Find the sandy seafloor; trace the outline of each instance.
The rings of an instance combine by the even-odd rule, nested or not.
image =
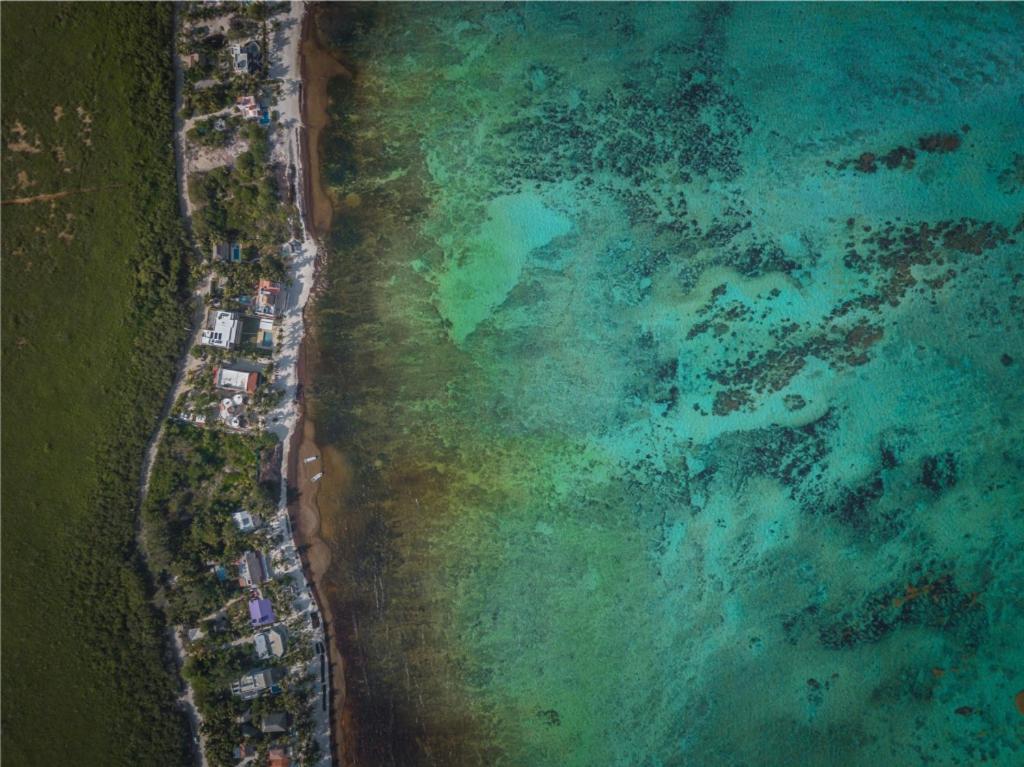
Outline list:
[[[352,75],[331,81],[332,121],[321,142],[324,177],[335,204],[308,391],[319,439],[338,470],[320,529],[333,555],[324,584],[345,662],[346,763],[362,765],[750,765],[1016,765],[1024,762],[1024,618],[1024,128],[1024,12],[1020,6],[423,5],[321,8],[318,28]]]

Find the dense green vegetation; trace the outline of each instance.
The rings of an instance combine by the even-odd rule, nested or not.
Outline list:
[[[153,430],[185,334],[187,247],[178,214],[173,155],[172,10],[170,4],[30,4],[5,4],[2,30],[3,200],[66,192],[68,197],[3,207],[2,245],[3,359],[2,503],[3,761],[13,765],[174,765],[189,762],[189,728],[175,701],[178,691],[162,618],[151,606],[149,586],[135,540],[137,485],[145,444]]]
[[[251,635],[245,595],[236,582],[237,561],[247,550],[270,551],[273,542],[267,526],[248,533],[239,532],[230,515],[244,508],[258,520],[269,518],[276,506],[278,483],[260,483],[261,455],[276,445],[272,434],[241,434],[171,422],[167,427],[143,511],[150,562],[165,590],[171,621],[201,629],[202,637],[191,643],[183,673],[191,685],[197,706],[202,714],[207,757],[214,767],[234,764],[233,748],[243,742],[265,753],[270,745],[281,740],[246,732],[238,720],[248,711],[256,722],[263,713],[289,712],[292,724],[287,737],[308,760],[315,750],[308,699],[309,679],[284,679],[281,694],[244,702],[230,694],[230,685],[244,673],[270,664],[255,660],[251,643],[239,641]],[[288,615],[291,596],[286,585],[271,579],[260,587],[264,595],[270,599],[278,616]],[[291,642],[285,657],[273,664],[282,669],[312,656],[309,640]],[[300,616],[285,622],[291,636],[297,640],[306,629]],[[216,566],[224,568],[222,578],[216,576]]]
[[[289,222],[291,212],[289,206],[283,205],[274,167],[268,162],[269,148],[266,130],[255,123],[250,123],[241,129],[241,135],[248,141],[248,149],[237,157],[234,167],[223,166],[189,177],[190,198],[196,203],[196,234],[203,240],[240,240],[258,245],[262,252],[277,252],[280,244],[292,237]]]
[[[232,106],[239,96],[246,95],[249,91],[245,84],[240,82],[217,82],[204,89],[194,88],[189,90],[183,100],[182,115],[187,118],[200,114],[212,113]]]
[[[167,592],[172,623],[189,624],[228,601],[238,587],[225,588],[214,576],[210,563],[232,563],[247,550],[267,543],[261,533],[241,534],[235,526],[230,515],[243,508],[258,517],[271,513],[275,507],[277,488],[261,486],[258,481],[260,449],[273,447],[275,439],[271,434],[251,435],[229,433],[215,429],[201,429],[171,421],[167,426],[143,511],[151,567],[165,585],[174,577],[176,586]]]
[[[199,3],[191,3],[185,8],[189,19],[197,21],[206,20],[230,13],[242,21],[264,21],[288,10],[288,2],[264,2],[258,3],[236,2],[223,2],[215,6]]]
[[[242,124],[242,118],[236,115],[227,115],[221,118],[209,118],[197,120],[193,127],[186,132],[188,141],[200,146],[212,148],[219,148],[227,146],[235,139],[238,129]],[[218,124],[224,127],[218,128]]]
[[[179,50],[183,55],[196,54],[198,58],[186,72],[181,114],[186,118],[218,111],[232,105],[237,97],[275,89],[276,83],[268,80],[269,64],[266,56],[272,31],[277,23],[271,17],[288,11],[288,3],[225,3],[212,7],[199,3],[190,3],[183,7],[188,18],[196,22],[179,40]],[[228,46],[233,43],[243,44],[249,41],[257,43],[261,52],[256,66],[247,74],[234,73]],[[203,24],[203,22],[230,15],[227,28],[219,31]]]

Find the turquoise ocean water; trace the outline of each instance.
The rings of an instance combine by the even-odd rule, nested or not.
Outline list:
[[[332,82],[332,125],[322,145],[325,175],[337,203],[318,329],[313,397],[319,438],[345,453],[353,475],[344,504],[323,511],[334,559],[326,588],[346,662],[347,758],[357,764],[646,765],[1012,765],[1024,763],[1024,618],[1024,244],[1024,14],[1020,5],[436,5],[340,6],[320,11],[319,31],[354,74]]]

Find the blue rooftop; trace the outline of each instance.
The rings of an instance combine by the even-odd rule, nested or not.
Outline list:
[[[269,624],[275,622],[275,615],[271,603],[269,599],[252,599],[249,603],[249,608],[251,624],[255,627]]]

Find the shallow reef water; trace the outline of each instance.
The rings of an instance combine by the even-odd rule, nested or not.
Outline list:
[[[322,141],[324,176],[336,205],[322,295],[317,302],[311,398],[318,439],[343,455],[350,470],[339,507],[321,509],[333,560],[325,585],[345,663],[345,759],[358,765],[1010,765],[1024,763],[1024,617],[1024,13],[1019,5],[554,4],[332,6],[318,10],[316,30],[352,75],[331,81],[332,121]]]

